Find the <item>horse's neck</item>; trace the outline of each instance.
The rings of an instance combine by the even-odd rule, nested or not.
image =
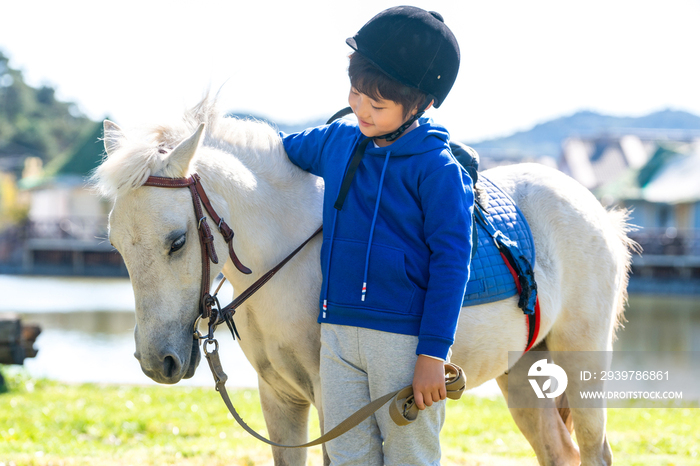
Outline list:
[[[225,220],[234,231],[234,244],[236,252],[243,263],[254,271],[253,277],[234,272],[229,278],[237,291],[248,285],[250,281],[272,267],[290,252],[321,224],[322,185],[317,178],[293,166],[280,147],[273,147],[269,154],[250,154],[244,150],[236,151],[236,155],[211,148],[203,148],[195,167],[202,177],[207,191],[212,190],[212,204],[221,205],[226,213]]]

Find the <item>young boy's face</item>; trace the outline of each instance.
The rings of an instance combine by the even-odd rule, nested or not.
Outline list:
[[[358,120],[358,123],[362,133],[368,137],[372,137],[379,136],[390,133],[398,129],[407,119],[403,117],[404,111],[403,106],[391,100],[375,100],[351,87],[348,102]],[[413,110],[412,114],[415,114],[417,110]]]

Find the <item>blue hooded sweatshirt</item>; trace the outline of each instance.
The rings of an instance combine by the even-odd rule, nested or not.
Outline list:
[[[449,148],[449,135],[445,128],[421,117],[418,126],[385,148],[368,145],[341,210],[334,209],[334,204],[349,163],[358,145],[366,138],[354,122],[340,120],[328,125],[289,135],[281,134],[285,149],[291,161],[301,168],[323,178],[325,183],[323,218],[324,227],[321,260],[323,279],[318,322],[354,326],[420,337],[416,353],[445,359],[453,342],[466,284],[468,280],[471,254],[471,235],[474,198],[468,173],[456,161]]]

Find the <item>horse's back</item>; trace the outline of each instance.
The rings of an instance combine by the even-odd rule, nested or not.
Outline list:
[[[623,311],[630,260],[630,247],[634,245],[627,237],[626,212],[605,209],[590,191],[572,178],[557,170],[537,164],[520,164],[496,168],[485,173],[514,199],[528,221],[534,237],[536,252],[535,272],[541,299],[547,302],[547,318],[553,326],[556,321],[568,325],[567,321],[582,322],[588,319],[598,320],[603,325],[614,324]]]
[[[512,198],[527,220],[533,235],[536,255],[535,274],[541,306],[540,340],[558,329],[565,333],[575,334],[584,322],[598,322],[604,327],[614,322],[624,300],[629,256],[626,240],[624,216],[606,210],[587,189],[568,176],[554,169],[539,164],[518,164],[485,170],[482,174]],[[527,341],[526,317],[517,306],[517,298],[513,297],[499,302],[463,308],[453,351],[453,362],[466,365],[472,377],[470,387],[502,373],[507,367],[507,351],[523,351]],[[602,328],[594,333],[599,336],[598,349],[604,350],[611,332]]]

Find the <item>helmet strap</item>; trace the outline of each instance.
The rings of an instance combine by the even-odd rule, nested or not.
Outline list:
[[[398,138],[418,119],[423,115],[435,98],[429,94],[426,100],[420,108],[425,109],[418,112],[410,118],[395,131],[388,134],[364,139],[358,146],[346,170],[334,207],[338,211],[342,210],[343,205],[358,167],[364,156],[366,148],[371,140],[378,139],[384,139],[390,142]],[[329,120],[329,123],[336,119],[338,114],[347,111],[349,107],[340,111]]]
[[[389,142],[392,142],[397,139],[417,120],[425,113],[430,105],[434,100],[434,97],[430,95],[427,95],[423,105],[418,108],[424,109],[419,111],[404,123],[394,132],[379,136],[375,136],[374,139],[384,139]]]

